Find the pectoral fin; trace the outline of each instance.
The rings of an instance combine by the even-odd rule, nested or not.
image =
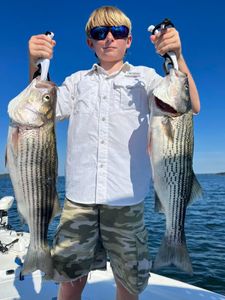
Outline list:
[[[192,204],[195,199],[203,198],[202,197],[202,189],[194,173],[193,174],[193,181],[191,193],[190,198],[187,204],[189,205]]]

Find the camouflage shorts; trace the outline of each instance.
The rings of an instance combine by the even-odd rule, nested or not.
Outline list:
[[[147,242],[148,236],[147,231],[144,225],[143,217],[144,203],[132,206],[116,207],[101,205],[86,205],[76,204],[66,199],[65,201],[64,208],[53,244],[52,252],[55,269],[55,280],[59,282],[75,280],[88,274],[90,270],[99,269],[105,269],[108,255],[114,275],[125,287],[131,293],[136,294],[141,292],[147,284],[151,265]]]

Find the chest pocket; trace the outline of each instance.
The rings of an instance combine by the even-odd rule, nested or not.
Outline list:
[[[81,80],[77,85],[76,96],[74,104],[74,114],[89,114],[93,112],[95,108],[98,104],[98,90],[99,88],[98,81],[94,79],[86,78],[85,79],[81,79]]]
[[[131,110],[143,113],[148,113],[148,99],[144,81],[143,81],[138,78],[128,78],[122,82],[118,81],[120,80],[114,82],[114,101],[116,101],[119,105],[122,110]]]

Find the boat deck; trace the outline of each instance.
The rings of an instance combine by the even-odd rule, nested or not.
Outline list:
[[[8,245],[8,251],[0,251],[0,300],[56,300],[57,298],[58,285],[52,281],[48,281],[44,280],[40,271],[38,270],[21,278],[20,274],[21,268],[18,258],[23,261],[26,254],[29,243],[29,233],[19,232],[0,228],[0,240],[3,245]],[[151,274],[148,286],[140,296],[140,300],[219,300],[225,300],[225,296],[206,290],[185,283],[152,273]],[[92,271],[89,275],[87,284],[83,293],[82,300],[115,300],[116,289],[112,271],[108,262],[107,271]]]
[[[19,279],[19,269],[13,274],[7,274],[2,271],[0,273],[0,300],[19,300],[17,299],[28,300],[30,299],[35,300],[37,299],[42,300],[44,299],[49,300],[57,300],[57,295],[58,285],[53,282],[43,280],[39,271],[34,272],[32,275],[25,276],[23,281]],[[147,287],[144,292],[140,296],[140,300],[172,300],[176,299],[183,300],[225,300],[225,296],[218,294],[178,281],[152,273]],[[114,300],[116,291],[115,284],[110,266],[108,265],[108,271],[94,271],[90,273],[88,282],[83,293],[82,300]]]

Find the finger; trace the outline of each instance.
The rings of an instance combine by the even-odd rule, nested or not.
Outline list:
[[[52,52],[53,51],[53,47],[51,45],[43,43],[43,42],[39,43],[31,43],[29,44],[29,48],[30,52],[37,50],[43,50],[48,52]]]
[[[31,47],[35,47],[36,45],[40,45],[44,47],[46,47],[50,49],[53,49],[51,48],[55,45],[54,41],[52,44],[52,41],[39,38],[31,38],[29,42],[29,46]]]
[[[162,39],[156,42],[158,43],[155,44],[156,49],[160,52],[162,49],[162,48],[166,47],[170,45],[173,47],[177,48],[181,47],[181,45],[180,41],[179,36],[169,35],[166,37],[165,37]]]
[[[49,36],[47,35],[41,35],[41,39],[44,40],[50,44],[52,45],[50,46],[55,46],[56,45],[56,41]]]
[[[161,31],[161,33],[157,40],[157,43],[160,43],[162,41],[173,37],[179,39],[179,35],[177,31],[173,28],[166,28],[168,29],[163,29],[163,31]]]
[[[31,60],[35,62],[36,61],[40,58],[46,58],[51,59],[53,55],[53,48],[55,44],[55,42],[51,43],[52,41],[47,36],[47,40],[45,35],[37,35],[39,36],[34,36],[30,38],[29,43],[29,53],[31,57]]]
[[[49,35],[43,34],[38,34],[40,35],[32,36],[38,39],[42,39],[48,41],[52,41],[53,40]]]
[[[43,53],[42,52],[47,54],[48,57],[51,57],[53,54],[53,50],[50,48],[40,45],[36,45],[35,47],[31,47],[30,51],[31,55],[36,56],[38,54],[38,57],[41,57],[39,56],[41,55],[37,53]]]
[[[157,47],[161,44],[167,42],[169,40],[174,38],[175,37],[171,34],[165,34],[161,35],[157,40],[156,43],[155,43]]]
[[[160,51],[161,48],[170,44],[175,44],[180,45],[180,41],[176,38],[175,39],[172,35],[172,37],[167,37],[169,38],[164,39],[159,43],[157,43],[157,47]]]
[[[51,59],[53,55],[52,51],[51,53],[44,50],[36,50],[32,53],[31,57],[34,57],[36,62],[38,59],[44,59],[42,58]]]
[[[157,53],[161,55],[163,55],[168,52],[171,51],[175,51],[179,49],[179,45],[176,44],[178,43],[170,43],[165,45],[159,49],[157,49]]]
[[[40,35],[32,36],[29,41],[29,47],[37,44],[38,45],[44,45],[50,48],[54,47],[56,45],[56,41],[51,39],[51,38],[47,36],[42,34],[43,35]]]
[[[53,53],[52,49],[46,48],[48,47],[38,46],[36,45],[35,47],[31,47],[30,50],[30,57],[33,62],[37,62],[40,58],[46,58],[51,59],[53,55]]]
[[[164,31],[165,30],[161,31],[157,31],[152,35],[150,36],[150,40],[154,43],[155,43],[159,40],[162,35]]]
[[[155,40],[157,39],[155,35],[151,35],[150,38],[150,39],[153,44],[157,41]]]

